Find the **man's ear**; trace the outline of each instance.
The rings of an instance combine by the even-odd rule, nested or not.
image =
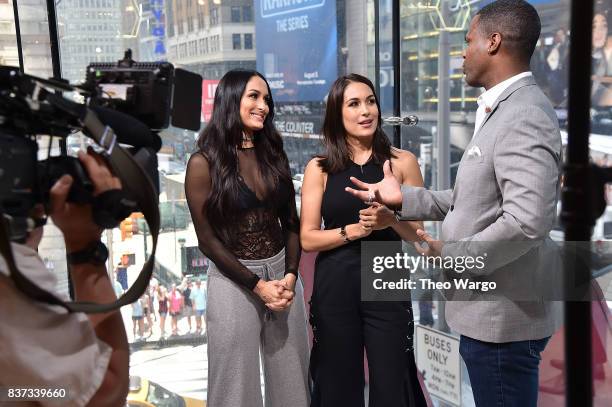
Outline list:
[[[501,45],[502,39],[502,35],[499,33],[495,32],[489,36],[488,42],[488,46],[487,51],[490,55],[495,54],[499,51]]]

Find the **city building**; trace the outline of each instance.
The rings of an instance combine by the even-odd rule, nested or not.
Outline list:
[[[121,0],[63,0],[57,5],[58,27],[62,68],[62,76],[71,82],[83,81],[85,77],[85,70],[87,65],[92,62],[114,62],[123,58],[124,50],[123,16],[125,9],[125,3]]]
[[[21,0],[18,4],[18,8],[24,67],[25,72],[33,75],[45,77],[52,77],[49,34],[45,0]],[[0,64],[5,65],[19,66],[18,49],[15,41],[16,31],[13,4],[12,0],[1,0],[0,5]]]
[[[206,80],[218,80],[229,70],[238,68],[255,69],[255,36],[253,0],[233,0],[229,1],[211,0],[166,0],[167,18],[167,34],[168,60],[177,65],[201,75]]]

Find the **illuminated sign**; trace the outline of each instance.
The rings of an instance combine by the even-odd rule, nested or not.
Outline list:
[[[209,122],[212,114],[213,109],[214,97],[219,81],[220,80],[202,80],[202,102],[201,117],[204,122]]]
[[[261,8],[261,15],[265,18],[284,14],[293,13],[324,6],[325,4],[325,0],[263,0],[260,2]]]
[[[154,50],[154,53],[161,58],[161,57],[165,57],[166,53],[165,44],[165,20],[164,11],[165,7],[164,0],[150,0],[150,5],[154,18],[151,27],[151,35],[156,38]]]
[[[282,102],[319,102],[324,99],[338,73],[338,51],[336,5],[334,1],[326,0],[255,0],[256,20],[256,52],[257,68],[268,80],[275,100]]]

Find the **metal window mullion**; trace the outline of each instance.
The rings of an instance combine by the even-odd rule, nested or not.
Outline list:
[[[19,17],[17,0],[12,1],[13,6],[14,18],[15,30],[17,45],[19,65],[19,68],[22,73],[24,72],[24,65],[22,45],[20,27],[20,22]]]
[[[379,0],[372,0],[374,7],[374,80],[376,94],[380,101],[380,50],[380,9]]]
[[[57,21],[55,3],[56,0],[46,0],[47,8],[48,21],[49,33],[49,39],[50,43],[51,55],[53,74],[53,78],[57,79],[61,79],[61,67],[59,47],[59,41],[57,27]]]
[[[401,82],[400,78],[401,72],[401,42],[400,9],[400,0],[392,0],[392,37],[393,71],[393,102],[394,116],[401,117]],[[393,145],[398,148],[401,148],[401,126],[395,126],[394,129]]]

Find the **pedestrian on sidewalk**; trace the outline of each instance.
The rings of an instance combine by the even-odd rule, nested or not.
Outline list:
[[[181,291],[184,301],[183,316],[187,318],[189,333],[193,332],[192,331],[192,318],[194,314],[194,310],[191,299],[192,285],[191,281],[185,276],[181,285]]]
[[[172,335],[178,335],[178,318],[180,317],[183,306],[183,297],[173,282],[169,296],[170,307],[171,323]]]
[[[160,339],[165,337],[165,325],[166,319],[168,312],[168,300],[167,289],[161,283],[158,287],[158,293],[157,291],[158,299],[158,310],[160,318]]]
[[[206,290],[202,286],[200,280],[196,280],[195,286],[192,290],[190,294],[190,301],[192,302],[195,313],[196,327],[196,334],[204,334],[206,330],[205,318],[206,304]]]
[[[142,297],[143,309],[144,319],[146,323],[145,326],[145,334],[147,337],[151,336],[153,328],[153,324],[151,314],[153,312],[151,299],[149,293],[148,295],[149,290],[147,289]]]
[[[131,304],[132,310],[133,334],[134,340],[138,340],[142,338],[144,334],[143,307],[142,298],[138,299]]]

